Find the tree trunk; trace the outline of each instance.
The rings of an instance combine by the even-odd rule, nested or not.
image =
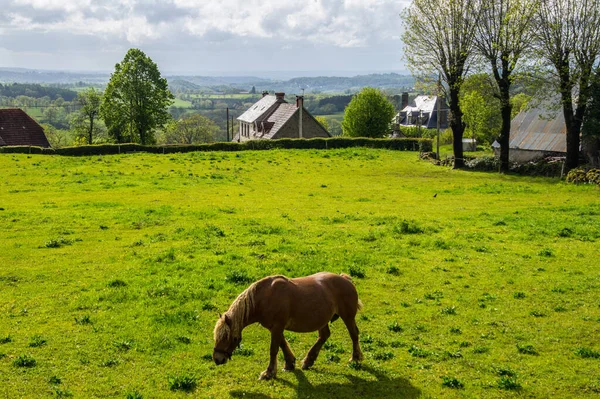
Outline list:
[[[567,171],[577,167],[579,163],[579,137],[581,124],[577,124],[575,118],[573,106],[572,89],[571,79],[568,66],[563,64],[559,71],[563,72],[559,74],[560,82],[560,90],[562,106],[566,129],[566,145],[567,149],[565,166]]]
[[[452,130],[453,134],[454,167],[454,169],[459,169],[465,167],[462,142],[465,126],[462,117],[463,114],[459,104],[459,89],[456,88],[458,84],[450,84],[450,102],[449,106],[451,113],[450,126]]]
[[[507,173],[509,170],[509,150],[511,126],[512,106],[510,102],[510,83],[509,78],[503,76],[502,80],[498,83],[500,88],[502,124],[501,133],[498,140],[501,147],[500,152],[500,173]]]
[[[92,145],[93,136],[94,118],[92,117],[91,116],[90,121],[89,136],[89,140],[88,144]]]

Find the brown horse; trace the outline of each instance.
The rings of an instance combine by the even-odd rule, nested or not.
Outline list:
[[[360,349],[358,337],[359,332],[355,322],[355,315],[362,305],[350,277],[344,274],[340,275],[324,272],[309,276],[291,279],[281,275],[266,277],[254,283],[237,297],[226,313],[219,318],[214,329],[215,346],[213,353],[213,359],[217,365],[226,363],[240,343],[242,330],[247,326],[257,322],[271,332],[270,357],[269,365],[259,378],[267,380],[275,377],[277,370],[277,355],[280,347],[283,351],[285,362],[284,370],[290,371],[295,369],[295,358],[283,334],[284,330],[299,332],[308,332],[319,331],[319,338],[309,351],[303,361],[302,368],[307,369],[313,365],[321,348],[331,334],[328,323],[340,317],[345,323],[353,343],[353,351],[350,361],[360,361],[363,357]]]

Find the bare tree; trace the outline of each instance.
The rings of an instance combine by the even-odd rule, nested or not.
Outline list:
[[[414,0],[403,15],[405,30],[403,34],[404,50],[408,65],[415,74],[430,77],[434,74],[439,73],[446,85],[445,89],[451,113],[450,124],[453,134],[453,145],[455,160],[454,168],[460,168],[464,166],[462,140],[465,127],[459,101],[460,88],[474,55],[474,39],[481,12],[479,5],[479,0]]]
[[[566,165],[568,169],[576,168],[579,164],[580,133],[589,97],[592,71],[598,64],[600,57],[600,0],[541,0],[541,5],[538,10],[536,24],[536,36],[538,48],[544,58],[552,64],[558,84],[567,131],[567,154]]]
[[[515,70],[525,53],[532,45],[532,25],[540,0],[487,0],[481,2],[481,10],[482,14],[475,41],[478,53],[488,62],[497,87],[497,95],[500,100],[502,123],[501,131],[498,141],[501,147],[500,154],[501,171],[506,173],[509,169],[509,149],[512,107],[510,99],[510,92]]]

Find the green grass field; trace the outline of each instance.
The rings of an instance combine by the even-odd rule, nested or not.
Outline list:
[[[416,153],[358,149],[323,151],[280,151],[154,155],[138,153],[97,158],[0,154],[0,398],[76,397],[81,398],[417,398],[597,397],[600,392],[600,244],[600,191],[597,187],[568,185],[558,180],[449,170],[420,161]],[[352,274],[364,307],[357,320],[366,359],[359,368],[347,366],[352,344],[342,322],[334,322],[330,339],[311,371],[279,372],[275,381],[256,381],[268,362],[269,333],[258,325],[246,328],[242,348],[227,365],[216,367],[211,360],[213,323],[250,281],[272,274],[299,276],[325,270]],[[286,334],[298,360],[304,356],[317,334]]]

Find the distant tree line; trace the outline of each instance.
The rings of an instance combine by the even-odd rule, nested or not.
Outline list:
[[[11,97],[15,98],[19,96],[24,96],[37,99],[40,98],[47,97],[52,100],[56,100],[59,97],[66,101],[73,101],[77,95],[76,91],[55,87],[47,86],[43,86],[39,84],[31,84],[13,83],[11,84],[0,84],[0,96],[7,97]]]

